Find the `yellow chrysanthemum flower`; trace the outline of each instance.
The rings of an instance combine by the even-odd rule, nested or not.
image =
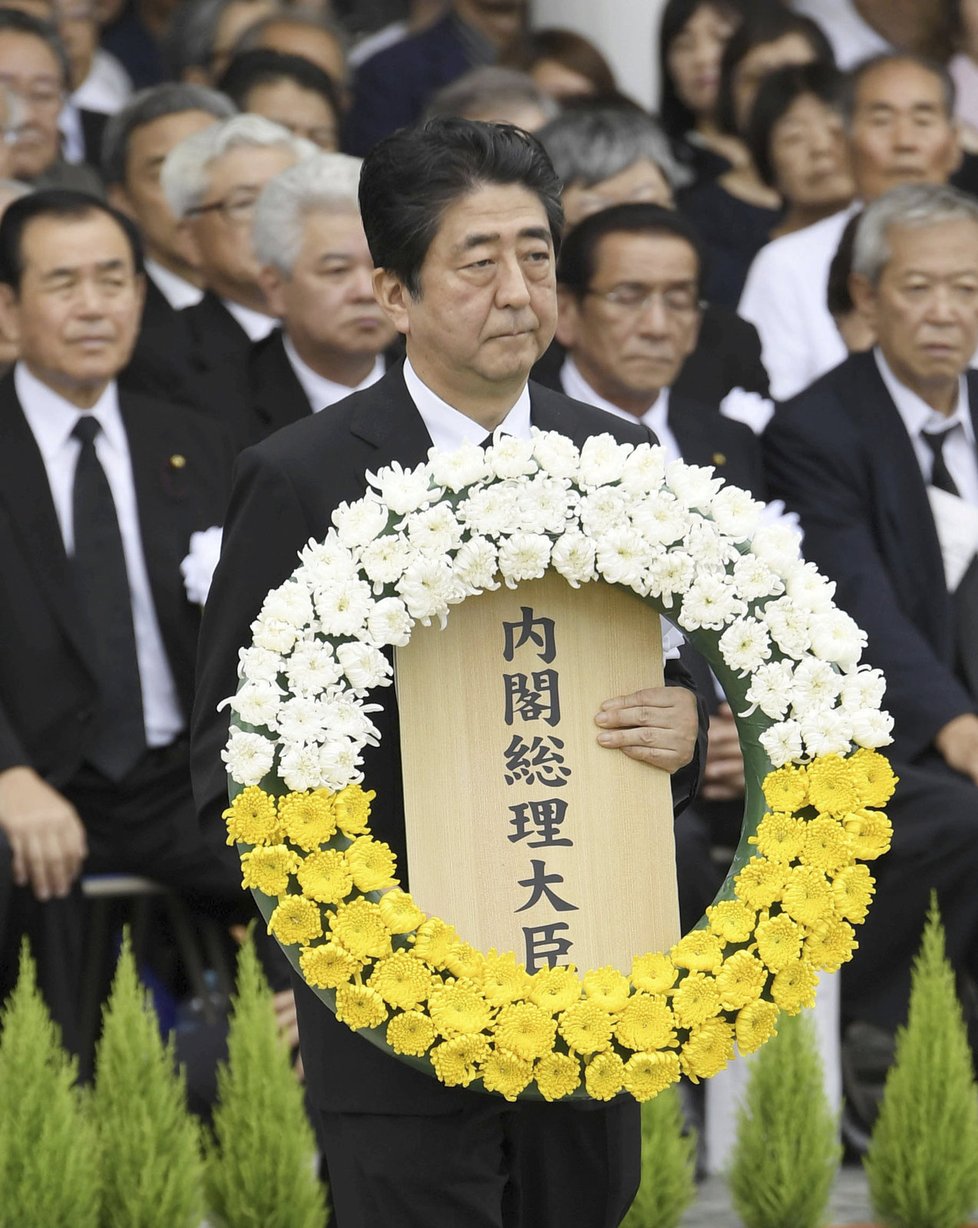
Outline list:
[[[850,757],[848,761],[859,791],[860,805],[868,807],[880,807],[885,805],[891,798],[898,780],[885,756],[876,751],[861,747]]]
[[[363,835],[355,838],[346,850],[346,854],[355,885],[362,892],[381,890],[396,885],[395,873],[396,867],[395,855],[387,844],[374,840],[370,835]]]
[[[670,1047],[676,1043],[676,1018],[664,997],[638,992],[632,996],[618,1018],[615,1029],[616,1037],[620,1044],[631,1050],[649,1052]]]
[[[834,907],[831,885],[823,872],[811,866],[801,865],[790,869],[787,883],[782,896],[782,908],[790,917],[807,927],[812,928],[826,917],[832,915]]]
[[[478,1074],[478,1064],[486,1059],[489,1053],[489,1044],[484,1036],[477,1034],[456,1036],[439,1044],[432,1049],[430,1054],[432,1065],[439,1080],[447,1086],[468,1086]]]
[[[768,908],[779,899],[784,888],[785,882],[786,866],[758,857],[752,857],[746,866],[741,869],[735,878],[735,890],[739,899],[756,909]]]
[[[379,993],[367,986],[354,984],[346,984],[338,987],[336,991],[336,1017],[353,1029],[379,1027],[388,1017],[388,1010]]]
[[[719,1006],[719,993],[716,981],[713,977],[700,973],[688,973],[674,993],[672,999],[672,1006],[680,1026],[688,1028],[700,1023],[717,1013]]]
[[[362,962],[356,959],[346,950],[334,942],[329,942],[320,945],[303,947],[300,953],[300,969],[305,980],[309,985],[317,988],[334,989],[349,981],[362,966]]]
[[[399,950],[376,963],[367,983],[381,995],[385,1002],[402,1010],[411,1010],[425,1000],[434,983],[431,970],[411,953]]]
[[[801,855],[804,845],[806,824],[801,820],[788,813],[776,811],[766,813],[759,824],[755,833],[748,838],[748,842],[756,846],[762,856],[776,862],[789,863]]]
[[[533,975],[529,992],[527,996],[532,1003],[554,1014],[561,1012],[580,1000],[582,991],[580,981],[572,965],[540,969]]]
[[[672,1084],[678,1082],[680,1075],[680,1061],[678,1055],[674,1053],[652,1052],[654,1053],[635,1053],[625,1062],[623,1086],[637,1101],[644,1102],[651,1099]]]
[[[355,956],[364,959],[385,957],[391,953],[391,936],[378,905],[363,898],[357,898],[347,903],[339,904],[331,920],[330,930],[334,939]]]
[[[722,945],[716,935],[705,930],[693,930],[684,936],[670,949],[670,957],[675,967],[702,972],[714,972],[723,960]]]
[[[857,778],[848,761],[835,754],[826,754],[818,757],[808,765],[808,791],[809,801],[818,811],[834,815],[843,815],[858,807],[860,797]]]
[[[429,1017],[420,1011],[407,1011],[393,1017],[389,1022],[386,1032],[387,1043],[395,1053],[414,1056],[423,1056],[435,1040],[435,1029]]]
[[[444,968],[454,976],[464,978],[481,985],[485,971],[485,957],[482,952],[466,942],[460,940],[450,945],[444,961]]]
[[[227,844],[240,842],[254,846],[272,844],[281,841],[281,831],[277,813],[276,799],[257,786],[248,786],[239,793],[229,807],[223,811],[228,833]]]
[[[333,797],[333,806],[337,825],[344,835],[353,837],[367,832],[372,800],[377,796],[374,790],[363,790],[359,784],[349,784]]]
[[[707,908],[707,914],[710,930],[726,943],[739,943],[748,941],[752,935],[756,921],[756,910],[739,900],[724,900]]]
[[[343,901],[353,889],[353,879],[344,851],[327,849],[311,853],[301,861],[297,873],[298,880],[303,891],[308,897],[327,904],[337,904]]]
[[[717,975],[717,984],[721,1006],[726,1010],[739,1010],[760,997],[767,979],[768,970],[756,956],[745,950],[739,950],[725,960]]]
[[[758,953],[768,968],[775,972],[785,967],[798,958],[803,934],[796,922],[786,915],[782,914],[765,918],[759,922],[755,932]]]
[[[556,1034],[556,1022],[546,1010],[531,1003],[512,1003],[502,1007],[496,1020],[495,1031],[497,1044],[519,1057],[528,1061],[542,1057],[552,1050]]]
[[[614,1051],[598,1052],[587,1064],[585,1071],[585,1085],[589,1095],[593,1100],[604,1101],[610,1100],[622,1090],[625,1077],[625,1068],[622,1060]]]
[[[868,868],[864,865],[855,865],[842,870],[833,880],[832,887],[835,909],[839,918],[855,923],[861,923],[865,918],[875,890],[875,882]]]
[[[842,964],[850,960],[854,951],[858,946],[852,926],[842,920],[832,920],[819,927],[806,941],[804,949],[805,958],[817,969],[829,972],[838,971]]]
[[[677,969],[668,956],[660,953],[649,953],[633,957],[631,972],[631,982],[636,989],[655,994],[667,992],[675,983],[678,973]]]
[[[585,996],[610,1013],[620,1011],[628,1001],[630,990],[628,978],[613,967],[605,966],[597,969],[589,970],[584,976],[582,982]]]
[[[298,895],[287,895],[281,899],[269,918],[268,925],[268,932],[284,945],[305,944],[322,935],[322,920],[319,905],[313,901]]]
[[[820,815],[805,825],[804,862],[811,867],[831,874],[852,863],[854,856],[853,845],[843,825],[837,818],[827,815]]]
[[[460,940],[455,928],[437,918],[430,917],[418,927],[414,937],[414,953],[436,969],[444,969],[450,946]]]
[[[767,804],[773,811],[792,812],[800,810],[808,803],[808,781],[806,768],[802,766],[786,765],[769,773],[763,782],[762,787]]]
[[[495,1049],[485,1061],[482,1067],[482,1078],[484,1087],[487,1091],[500,1093],[506,1100],[513,1102],[529,1084],[533,1077],[533,1065],[531,1061],[504,1050]]]
[[[854,856],[864,861],[874,860],[889,850],[892,837],[892,824],[883,812],[861,809],[846,816],[844,820],[845,829],[850,840]]]
[[[515,955],[511,952],[500,954],[492,948],[486,955],[482,981],[482,987],[488,1001],[494,1006],[498,1007],[528,996],[534,981],[524,966],[516,962]]]
[[[578,1059],[567,1054],[557,1053],[550,1053],[539,1060],[534,1067],[534,1077],[541,1095],[546,1101],[551,1102],[559,1100],[573,1092],[580,1084],[580,1063]]]
[[[772,997],[777,1006],[790,1015],[796,1014],[802,1009],[814,1005],[817,982],[817,975],[811,964],[803,958],[776,973],[772,980],[770,988]]]
[[[778,1014],[778,1008],[773,1002],[761,1000],[747,1004],[738,1012],[735,1023],[735,1033],[737,1046],[741,1054],[749,1054],[754,1052],[776,1034],[776,1025]]]
[[[732,1025],[725,1020],[718,1018],[712,1018],[693,1028],[688,1039],[682,1048],[680,1059],[682,1072],[694,1082],[713,1076],[726,1067],[734,1056],[734,1034]]]
[[[279,819],[286,836],[292,843],[307,851],[318,849],[329,841],[336,831],[336,818],[331,794],[324,788],[307,793],[294,792],[279,800]]]
[[[558,1030],[570,1049],[579,1054],[586,1055],[603,1051],[610,1046],[614,1023],[613,1017],[593,1000],[581,1000],[573,1004],[559,1015]]]
[[[256,847],[241,855],[242,884],[245,888],[258,890],[271,897],[277,897],[286,893],[290,875],[295,873],[300,863],[299,857],[283,843]]]
[[[492,1023],[493,1010],[478,986],[464,980],[460,980],[438,986],[429,994],[428,1011],[439,1034],[448,1038],[460,1035],[480,1033]]]
[[[403,934],[412,932],[425,922],[426,915],[414,902],[410,894],[398,887],[384,893],[379,900],[379,906],[385,921],[392,934]]]

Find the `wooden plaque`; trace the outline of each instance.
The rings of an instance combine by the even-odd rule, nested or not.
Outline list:
[[[634,954],[667,949],[680,937],[669,775],[597,744],[594,717],[604,699],[663,683],[659,617],[635,595],[598,581],[573,590],[558,574],[550,573],[542,579],[470,598],[452,609],[446,628],[416,626],[409,645],[396,652],[396,679],[405,793],[409,887],[420,908],[453,924],[465,940],[482,950],[511,951],[532,970],[552,964],[574,963],[579,971],[611,965],[628,974]]]

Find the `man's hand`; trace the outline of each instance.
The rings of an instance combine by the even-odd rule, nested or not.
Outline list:
[[[41,901],[67,896],[87,854],[85,829],[73,806],[29,767],[15,766],[0,773],[0,826],[7,836],[11,847],[15,882],[20,886],[30,885],[36,897]]]
[[[679,685],[644,689],[628,695],[606,700],[594,720],[603,730],[596,738],[602,746],[621,749],[629,757],[673,773],[690,762],[695,750],[698,732],[698,716],[695,693]]]
[[[745,792],[744,765],[737,728],[729,704],[723,703],[710,718],[708,748],[700,796],[709,801],[724,801],[742,798]]]
[[[934,740],[935,746],[950,767],[970,778],[978,786],[978,715],[966,713],[953,719],[940,729]]]

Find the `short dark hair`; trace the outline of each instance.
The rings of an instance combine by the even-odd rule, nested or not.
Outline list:
[[[135,273],[142,274],[144,266],[142,242],[136,227],[130,219],[101,199],[83,192],[66,189],[49,188],[37,191],[13,201],[6,210],[0,223],[0,283],[9,285],[18,293],[24,269],[23,248],[23,234],[32,221],[46,217],[68,220],[80,220],[97,213],[105,214],[117,224],[124,234],[129,244]]]
[[[0,34],[4,31],[34,36],[46,44],[57,61],[59,66],[63,87],[66,91],[70,88],[71,74],[70,64],[62,41],[54,24],[47,22],[19,9],[0,7]]]
[[[240,110],[246,111],[248,94],[256,87],[285,80],[291,82],[300,88],[319,95],[331,109],[338,125],[342,117],[343,109],[338,89],[332,78],[318,65],[303,57],[268,49],[258,49],[237,52],[218,83],[219,90],[228,96]]]
[[[525,32],[521,39],[501,57],[502,64],[530,73],[534,67],[542,61],[553,61],[587,79],[594,88],[594,93],[599,96],[613,94],[618,88],[614,74],[607,60],[596,45],[576,31],[558,27],[548,27]]]
[[[625,203],[607,208],[585,218],[569,234],[562,248],[556,270],[557,282],[579,299],[583,297],[594,277],[599,244],[609,235],[621,233],[657,235],[677,238],[687,243],[694,252],[697,262],[697,294],[702,286],[704,271],[704,250],[696,230],[681,214],[661,206],[647,203]]]
[[[852,271],[853,252],[855,237],[862,214],[861,209],[851,216],[844,229],[836,251],[830,263],[827,282],[826,303],[830,315],[834,318],[846,317],[855,307],[849,289],[849,278]]]
[[[949,121],[955,114],[957,92],[954,79],[944,65],[927,57],[911,52],[897,51],[877,54],[860,62],[846,76],[841,94],[840,103],[847,126],[851,124],[854,115],[857,96],[863,80],[877,69],[892,63],[910,63],[930,73],[937,79],[941,86],[945,111]]]
[[[763,182],[776,188],[775,173],[771,157],[771,142],[774,128],[799,98],[810,95],[841,111],[842,74],[832,66],[817,62],[803,65],[790,65],[768,74],[761,83],[749,115],[744,135],[756,169]]]
[[[374,146],[364,161],[360,179],[359,198],[364,229],[374,264],[396,275],[414,298],[420,297],[419,272],[445,212],[456,200],[485,185],[521,185],[536,195],[545,209],[555,252],[559,251],[562,226],[561,184],[541,143],[532,135],[511,125],[479,122],[450,117],[436,117],[421,126],[400,129]]]
[[[668,65],[669,54],[673,43],[682,33],[690,21],[701,8],[711,8],[735,22],[742,21],[747,0],[668,0],[662,12],[659,34],[659,76],[661,87],[658,117],[663,129],[674,142],[680,141],[694,126],[695,117],[677,93]]]

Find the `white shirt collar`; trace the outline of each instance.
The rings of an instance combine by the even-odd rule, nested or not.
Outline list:
[[[114,381],[109,383],[92,409],[84,411],[79,409],[36,377],[22,361],[17,361],[14,373],[14,384],[18,399],[46,464],[70,441],[76,423],[83,414],[94,416],[99,421],[106,444],[123,455],[128,455],[128,443],[119,407],[117,387]]]
[[[681,459],[680,451],[668,424],[670,388],[662,388],[651,407],[638,419],[632,414],[607,400],[594,390],[585,378],[570,354],[565,359],[560,374],[561,385],[567,395],[594,406],[619,418],[633,423],[638,420],[655,434],[660,444],[665,449],[669,459]]]
[[[435,447],[450,452],[467,443],[481,444],[487,435],[486,428],[444,401],[422,381],[413,368],[409,359],[405,359],[403,373],[407,390],[419,412]],[[525,385],[516,402],[495,430],[494,435],[504,434],[528,441],[531,437],[529,386]]]
[[[372,368],[364,380],[352,387],[331,380],[316,372],[303,361],[288,335],[283,333],[283,342],[285,353],[314,413],[336,403],[352,393],[366,389],[383,376],[385,368],[382,355],[377,355]]]
[[[145,271],[174,310],[196,305],[203,296],[203,290],[165,267],[148,256],[145,260]]]
[[[279,323],[275,318],[227,299],[220,300],[236,320],[252,342],[264,340]]]
[[[879,346],[875,346],[873,352],[880,375],[912,439],[917,439],[923,431],[931,432],[949,430],[955,425],[960,425],[969,443],[974,447],[975,441],[974,425],[971,419],[967,382],[963,373],[959,378],[959,388],[956,406],[950,415],[943,415],[927,404],[920,396],[899,380],[888,363]]]

